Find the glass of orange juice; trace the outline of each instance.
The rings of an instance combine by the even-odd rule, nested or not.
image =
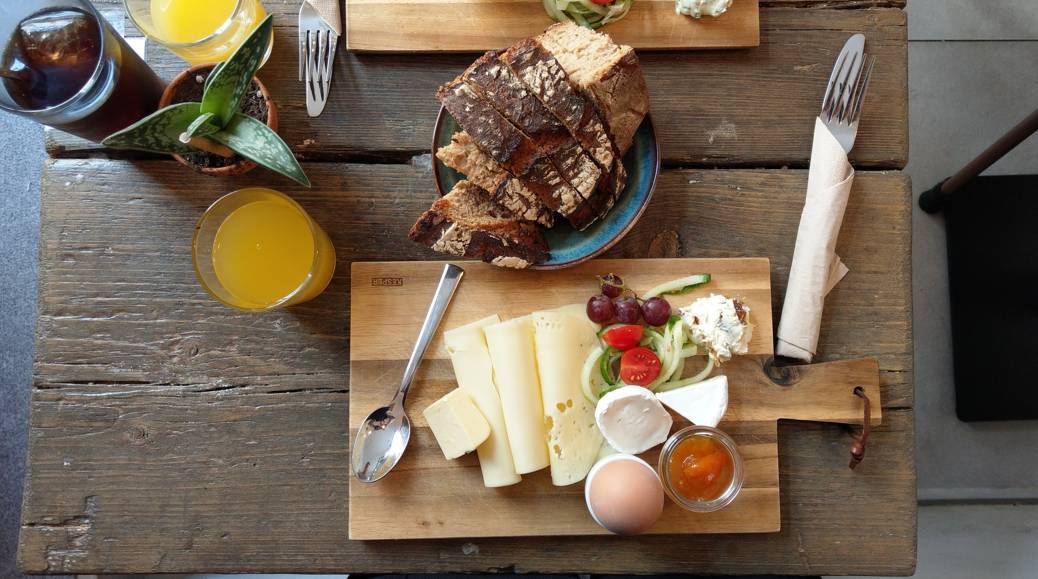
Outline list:
[[[176,54],[193,65],[226,60],[266,16],[266,11],[259,0],[123,0],[127,12],[134,24],[149,38],[163,45]],[[273,42],[273,35],[263,61],[269,57]]]
[[[240,309],[258,311],[298,304],[316,297],[328,286],[335,268],[335,252],[329,237],[301,206],[285,194],[266,188],[247,188],[227,194],[209,207],[196,226],[192,247],[195,272],[202,286],[218,300],[226,305]]]

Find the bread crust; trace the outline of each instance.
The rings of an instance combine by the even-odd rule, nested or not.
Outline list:
[[[561,66],[552,54],[545,49],[536,38],[527,38],[512,46],[502,54],[501,59],[532,93],[567,129],[603,170],[610,171],[617,154],[606,128],[593,102],[585,97],[572,86]]]
[[[536,40],[555,57],[571,82],[595,102],[607,126],[613,141],[621,157],[630,147],[637,129],[650,109],[648,91],[637,55],[632,47],[613,43],[608,35],[588,30],[568,22],[551,26]],[[600,59],[595,58],[595,53],[600,53]]]
[[[522,268],[547,260],[549,256],[547,243],[540,229],[533,222],[516,220],[508,209],[495,203],[488,192],[467,181],[460,181],[449,194],[436,200],[428,210],[422,214],[409,231],[409,238],[440,252],[460,257],[473,258],[507,267]]]

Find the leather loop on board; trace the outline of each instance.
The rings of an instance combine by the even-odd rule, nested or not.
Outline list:
[[[871,414],[871,401],[865,393],[865,389],[859,386],[854,388],[854,394],[864,400],[864,409],[863,426],[861,434],[853,437],[854,439],[850,452],[851,456],[849,468],[853,470],[863,459],[865,455],[867,441],[870,432]]]

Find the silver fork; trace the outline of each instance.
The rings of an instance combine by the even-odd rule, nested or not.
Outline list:
[[[306,104],[308,115],[313,118],[319,116],[326,105],[329,93],[338,36],[323,20],[309,2],[303,1],[299,15],[299,80],[304,82],[306,93]]]
[[[849,39],[838,57],[827,87],[819,117],[826,125],[845,151],[849,153],[854,144],[858,128],[863,101],[875,62],[875,57],[865,54],[865,36],[860,34],[855,34]]]

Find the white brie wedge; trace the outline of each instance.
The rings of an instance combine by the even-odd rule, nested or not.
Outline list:
[[[723,417],[726,411],[728,403],[728,382],[726,376],[720,375],[689,386],[665,392],[661,392],[656,395],[661,402],[694,424],[702,426],[716,427]]]

